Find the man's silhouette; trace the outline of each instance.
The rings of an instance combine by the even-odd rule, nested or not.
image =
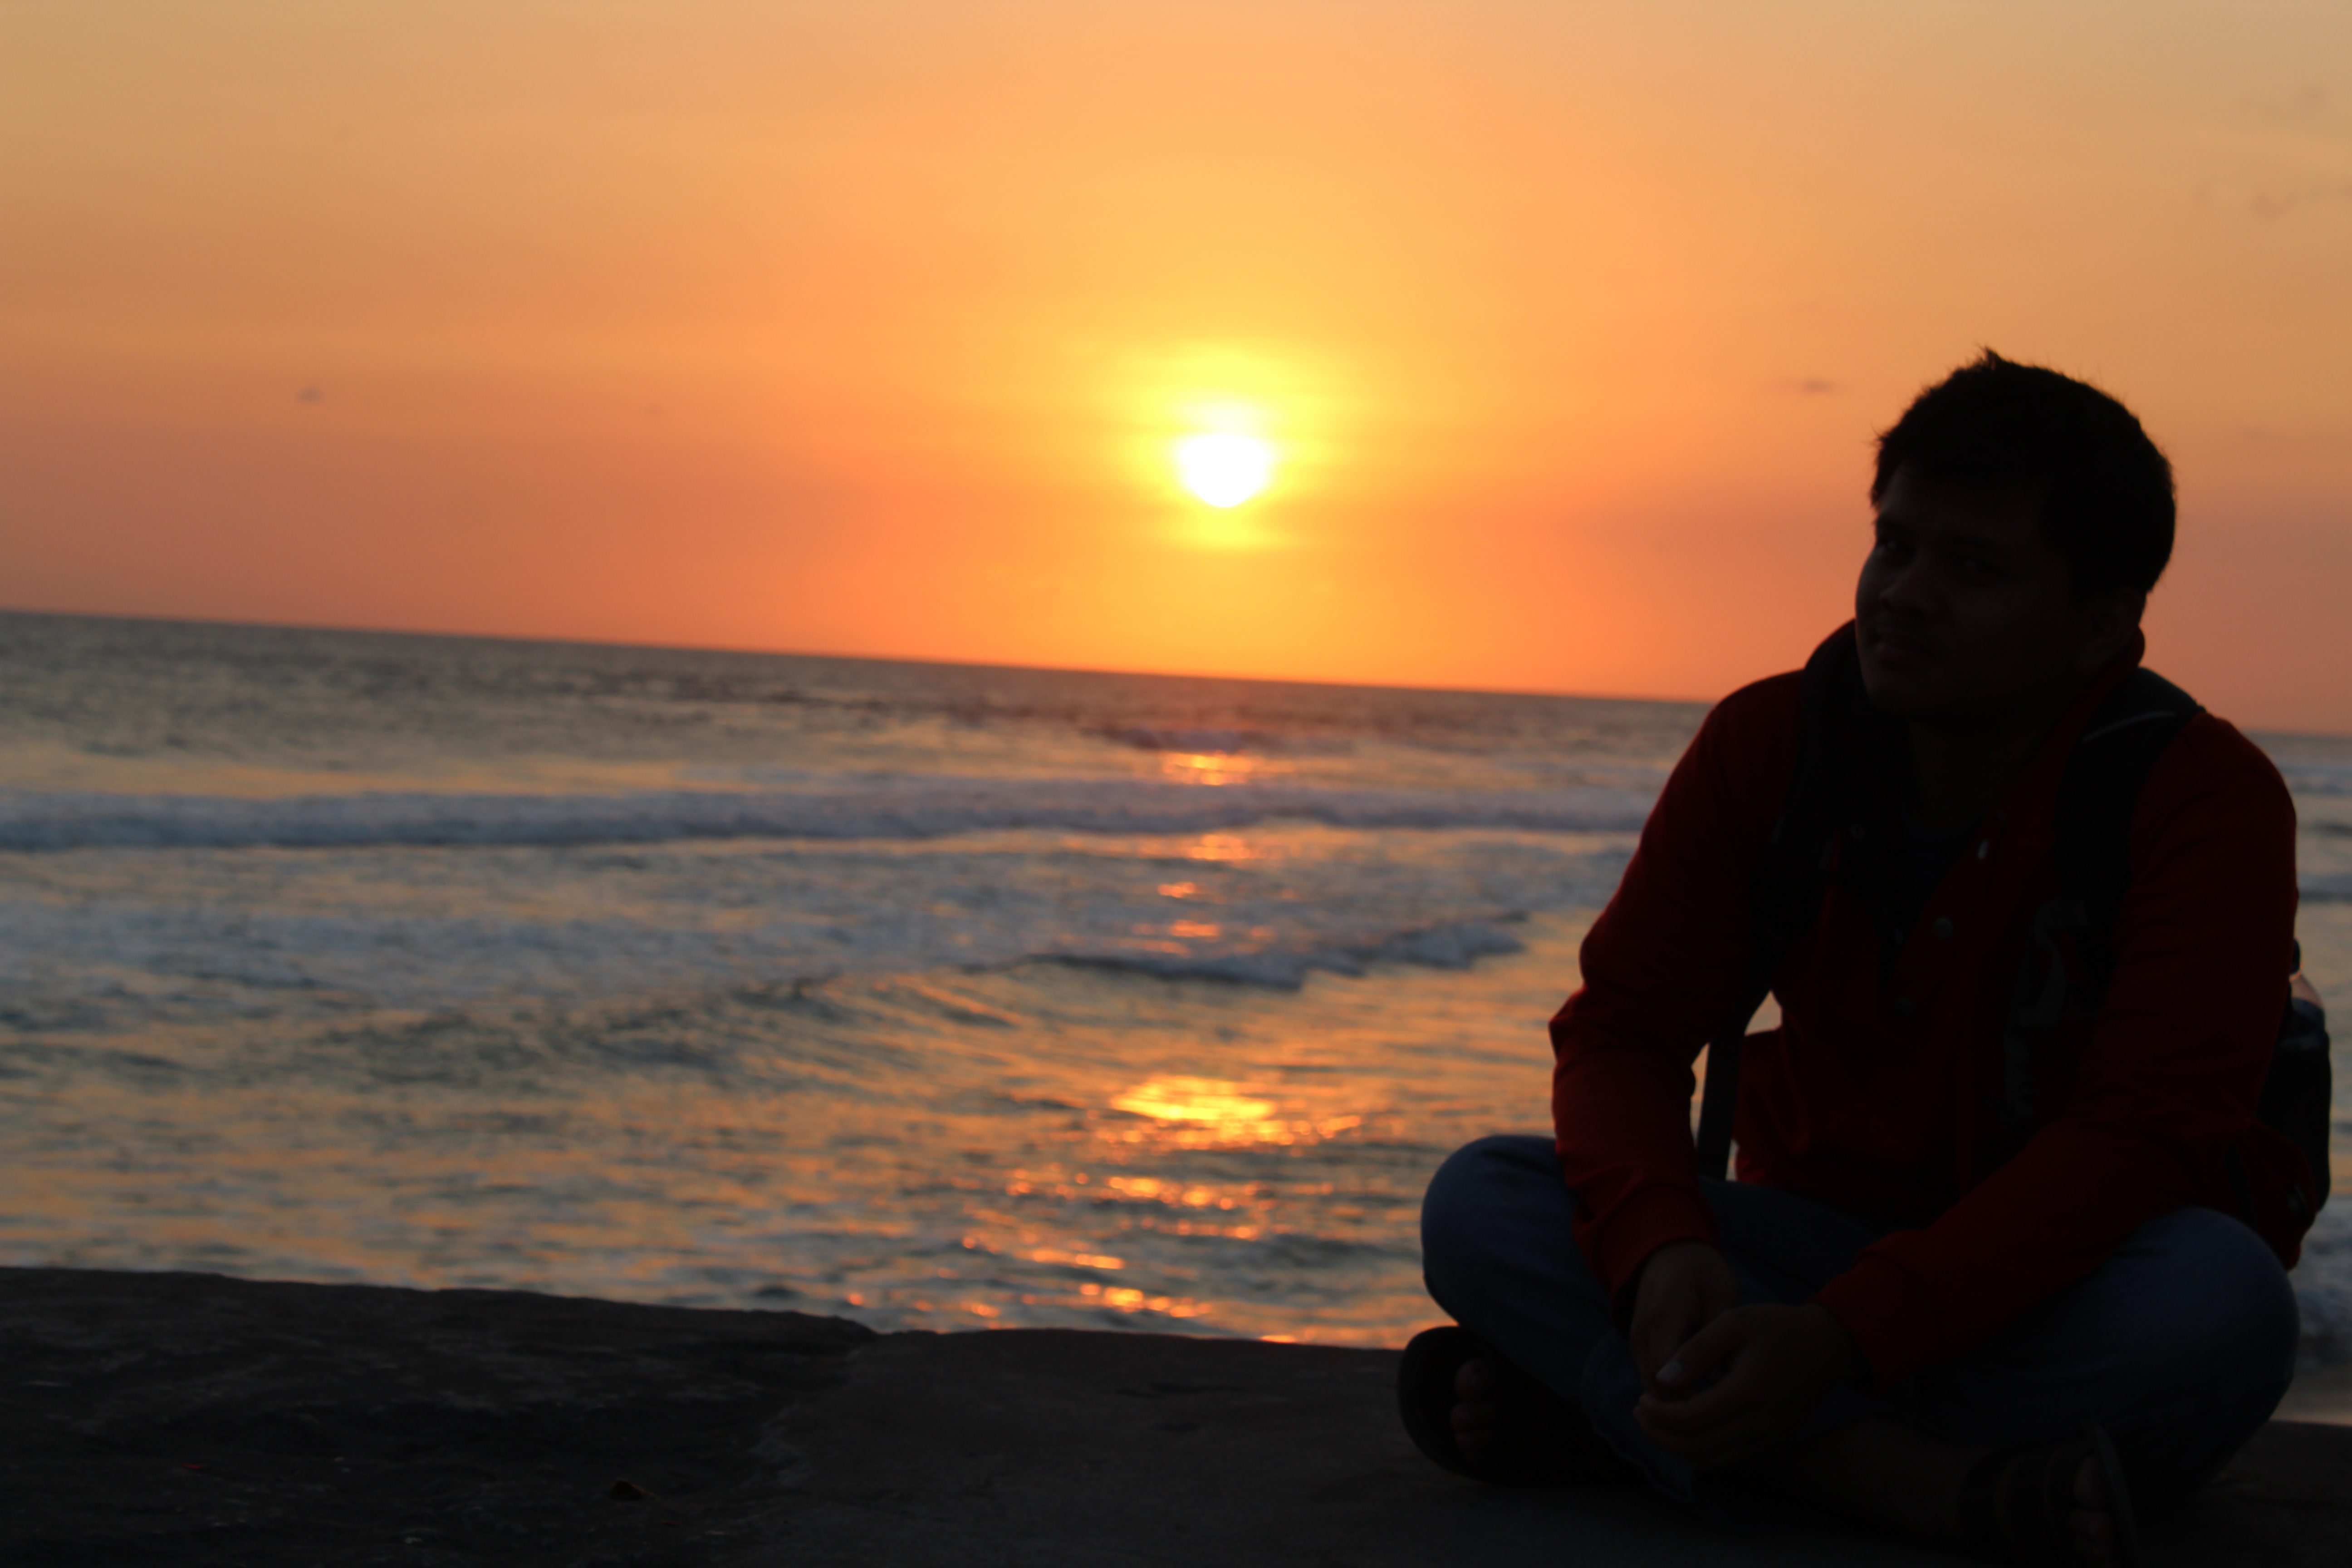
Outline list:
[[[1403,1372],[1407,1422],[1425,1452],[1491,1479],[1629,1467],[1708,1516],[1737,1523],[1801,1494],[1912,1532],[2018,1561],[2129,1558],[2132,1498],[2179,1495],[2203,1481],[2267,1418],[2292,1375],[2298,1319],[2284,1272],[2310,1215],[2279,1207],[2311,1188],[2300,1154],[2254,1115],[2286,998],[2295,900],[2294,807],[2273,767],[2231,725],[2201,711],[2179,727],[2126,803],[2128,875],[2105,931],[2062,881],[2061,786],[2091,719],[2142,659],[2141,611],[2171,552],[2174,507],[2169,465],[2124,406],[2079,381],[1986,354],[1923,394],[1881,439],[1855,615],[1808,668],[1735,692],[1714,710],[1666,784],[1616,895],[1582,947],[1582,985],[1553,1020],[1555,1140],[1490,1138],[1456,1153],[1433,1183],[1423,1220],[1428,1283],[1460,1325],[1416,1340]],[[1769,976],[1783,1022],[1747,1041],[1738,1077],[1736,1183],[1699,1174],[1688,1120],[1695,1058],[1737,1006],[1759,939],[1756,879],[1805,766],[1836,806],[1815,859],[1821,890]]]

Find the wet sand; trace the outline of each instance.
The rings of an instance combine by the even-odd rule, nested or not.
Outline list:
[[[1412,1453],[1392,1417],[1393,1352],[1070,1330],[880,1336],[842,1321],[787,1312],[697,1310],[513,1293],[248,1282],[205,1275],[0,1269],[0,1465],[6,1472],[0,1559],[13,1564],[1435,1564],[1553,1561],[1669,1565],[1923,1564],[1954,1560],[1839,1527],[1763,1540],[1729,1540],[1695,1529],[1642,1493],[1607,1488],[1500,1492],[1443,1475]],[[2206,1494],[2147,1521],[2153,1563],[2335,1564],[2352,1536],[2352,1427],[2276,1420]]]

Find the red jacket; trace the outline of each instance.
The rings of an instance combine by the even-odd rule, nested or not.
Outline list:
[[[1736,1131],[1738,1179],[1806,1194],[1856,1215],[1902,1225],[1816,1297],[1854,1337],[1882,1390],[1963,1352],[2096,1267],[2145,1221],[2190,1204],[2235,1208],[2226,1154],[2232,1139],[2268,1134],[2252,1121],[2281,1014],[2295,904],[2294,805],[2269,759],[2224,721],[2200,714],[2166,748],[2146,780],[2128,828],[2132,879],[2115,928],[2116,967],[2103,1007],[2033,1039],[2030,1123],[2003,1127],[2000,1106],[2016,1101],[2003,1037],[2029,933],[2017,928],[2054,892],[2053,820],[2060,775],[2087,715],[2140,656],[2137,647],[2084,694],[1948,872],[1890,963],[1865,900],[1833,880],[1815,924],[1776,976],[1782,1023],[1747,1042]],[[1696,1054],[1737,1003],[1749,939],[1748,881],[1788,794],[1798,754],[1799,676],[1791,672],[1738,690],[1715,708],[1667,782],[1616,894],[1581,948],[1582,985],[1553,1019],[1555,1126],[1583,1253],[1620,1297],[1649,1254],[1675,1240],[1717,1238],[1696,1174],[1689,1114]]]

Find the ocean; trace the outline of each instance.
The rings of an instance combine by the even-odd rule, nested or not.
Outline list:
[[[1543,1130],[1549,1060],[1542,1023],[1576,982],[1576,950],[1704,706],[13,614],[0,625],[0,1262],[523,1289],[689,1305],[799,1308],[889,1328],[1108,1326],[1388,1346],[1437,1318],[1419,1286],[1415,1215],[1422,1186],[1448,1151],[1486,1131]],[[2301,809],[2305,970],[2325,993],[2352,997],[2352,739],[2263,735]],[[2313,1358],[2352,1361],[2352,1198],[2325,1213],[2296,1276]],[[2338,1045],[2336,1185],[2352,1183],[2352,1054]]]

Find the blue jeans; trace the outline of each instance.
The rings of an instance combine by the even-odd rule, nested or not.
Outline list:
[[[2097,1270],[1952,1362],[1925,1370],[1885,1398],[1845,1388],[1832,1395],[1808,1431],[1821,1436],[1874,1414],[1961,1447],[2063,1441],[2095,1418],[2117,1439],[2137,1493],[2150,1500],[2184,1495],[2208,1479],[2267,1418],[2290,1383],[2299,1338],[2296,1300],[2275,1257],[2248,1227],[2217,1211],[2189,1207],[2147,1223]],[[1422,1212],[1425,1279],[1437,1304],[1516,1366],[1580,1407],[1597,1432],[1663,1491],[1724,1524],[1765,1523],[1773,1510],[1754,1481],[1735,1470],[1698,1473],[1646,1440],[1631,1419],[1640,1384],[1624,1339],[1614,1331],[1609,1291],[1582,1258],[1571,1230],[1575,1206],[1548,1138],[1496,1135],[1458,1150],[1433,1178]],[[1799,1195],[1710,1179],[1702,1184],[1747,1303],[1803,1303],[1889,1229]]]

